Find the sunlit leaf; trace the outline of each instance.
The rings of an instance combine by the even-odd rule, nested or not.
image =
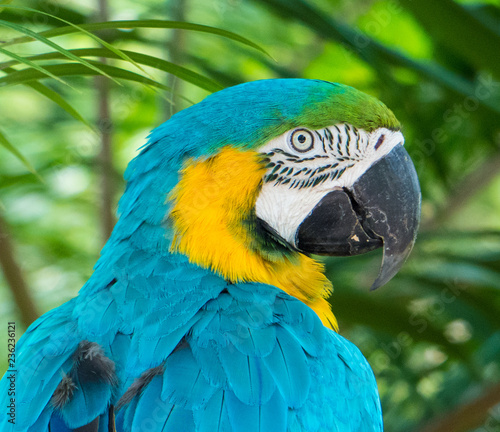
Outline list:
[[[82,24],[77,27],[90,32],[108,29],[123,29],[146,28],[181,29],[195,31],[221,36],[238,42],[253,48],[267,55],[267,52],[261,47],[248,39],[233,32],[214,27],[186,22],[155,20],[123,20],[119,21],[114,21],[95,23]],[[48,30],[39,33],[40,36],[47,38],[69,34],[79,31],[76,27],[68,26]],[[20,37],[5,42],[4,46],[21,43],[29,42],[33,40],[33,36],[29,37]]]
[[[6,21],[0,19],[0,25],[7,27],[19,32],[26,34],[35,39],[51,47],[65,56],[70,59],[74,60],[102,75],[106,76],[114,81],[118,83],[115,79],[105,73],[98,65],[90,63],[83,59],[79,58],[64,48],[45,37],[23,26]],[[1,45],[6,46],[6,43]]]

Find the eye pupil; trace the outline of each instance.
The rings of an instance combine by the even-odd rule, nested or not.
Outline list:
[[[301,128],[293,131],[290,137],[290,145],[292,149],[298,152],[303,153],[310,151],[314,146],[314,137],[313,133],[306,129]]]

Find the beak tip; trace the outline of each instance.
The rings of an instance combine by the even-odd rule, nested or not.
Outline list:
[[[380,278],[377,278],[371,286],[369,290],[370,292],[374,291],[382,286],[384,284],[382,284],[377,280]]]
[[[395,275],[399,269],[399,267],[396,269],[390,269],[384,268],[384,265],[382,265],[381,269],[378,276],[377,277],[373,283],[370,288],[370,292],[375,290],[383,286],[391,280]]]
[[[385,249],[379,274],[373,283],[370,288],[370,292],[373,291],[389,282],[399,271],[403,265],[406,261],[412,250],[415,242],[416,235],[403,251],[398,252],[393,254],[387,254]]]

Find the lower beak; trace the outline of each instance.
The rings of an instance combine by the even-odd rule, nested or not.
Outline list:
[[[417,175],[411,159],[402,145],[398,145],[393,150],[370,167],[350,188],[336,189],[325,195],[298,228],[296,235],[296,245],[299,250],[308,253],[333,256],[348,256],[361,254],[381,247],[385,248],[380,273],[370,289],[375,289],[387,283],[399,270],[410,253],[416,238],[420,217],[421,196]]]

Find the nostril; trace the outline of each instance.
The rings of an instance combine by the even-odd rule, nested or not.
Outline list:
[[[379,138],[376,144],[375,145],[375,150],[378,150],[380,146],[381,146],[385,139],[385,135],[383,133]]]

